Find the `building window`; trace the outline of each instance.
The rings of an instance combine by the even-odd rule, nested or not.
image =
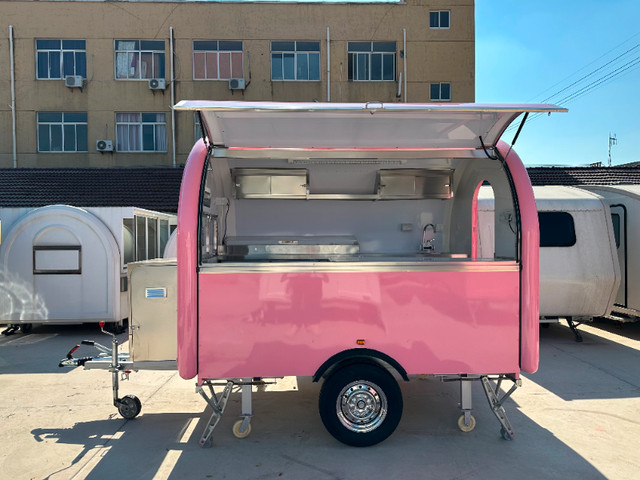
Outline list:
[[[431,11],[429,17],[429,24],[430,28],[435,29],[450,29],[450,11]]]
[[[165,78],[165,41],[150,40],[115,40],[115,59],[116,79],[125,80],[135,80],[157,78]]]
[[[227,80],[233,78],[243,78],[243,57],[242,50],[243,46],[241,41],[193,41],[193,76],[194,80]]]
[[[540,236],[540,247],[570,247],[576,244],[576,240],[575,227],[573,218],[571,214],[567,212],[538,212]]]
[[[273,41],[271,44],[271,77],[272,81],[320,81],[320,42],[314,41]]]
[[[166,139],[166,113],[116,113],[116,149],[120,152],[166,152],[167,148]]]
[[[451,101],[451,83],[430,83],[430,101]]]
[[[396,50],[396,42],[348,42],[348,79],[352,81],[395,81]]]
[[[87,113],[74,112],[70,113],[62,112],[37,112],[37,118],[38,152],[88,152],[87,117]]]
[[[86,40],[36,40],[36,47],[37,79],[62,79],[67,76],[74,75],[79,75],[86,79]]]

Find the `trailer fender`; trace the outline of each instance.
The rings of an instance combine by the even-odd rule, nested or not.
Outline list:
[[[333,356],[323,363],[316,372],[313,377],[313,382],[317,382],[322,378],[327,378],[336,370],[345,366],[360,363],[371,364],[379,366],[393,373],[393,369],[400,375],[403,380],[410,381],[405,369],[393,358],[381,352],[370,349],[349,349],[341,352]]]

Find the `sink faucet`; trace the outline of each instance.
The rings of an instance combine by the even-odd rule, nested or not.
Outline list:
[[[433,224],[429,223],[424,226],[423,233],[422,241],[420,250],[423,252],[427,252],[432,253],[434,250],[433,241],[435,240],[436,228]]]

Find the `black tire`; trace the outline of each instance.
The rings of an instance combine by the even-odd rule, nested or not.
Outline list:
[[[140,413],[141,409],[141,401],[134,395],[127,395],[120,399],[117,406],[119,414],[126,419],[133,419]]]
[[[374,445],[383,441],[394,432],[402,416],[403,404],[401,391],[394,377],[383,368],[368,364],[354,364],[339,369],[323,382],[319,398],[319,412],[324,425],[331,435],[341,442],[351,446],[361,447]]]
[[[20,324],[20,329],[21,333],[26,334],[27,334],[31,333],[33,326],[33,324],[29,323],[24,323]]]

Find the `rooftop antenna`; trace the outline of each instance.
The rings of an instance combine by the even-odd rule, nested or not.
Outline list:
[[[610,167],[612,166],[611,151],[611,147],[615,145],[617,145],[617,141],[616,134],[613,134],[609,133],[608,144],[608,166]]]

